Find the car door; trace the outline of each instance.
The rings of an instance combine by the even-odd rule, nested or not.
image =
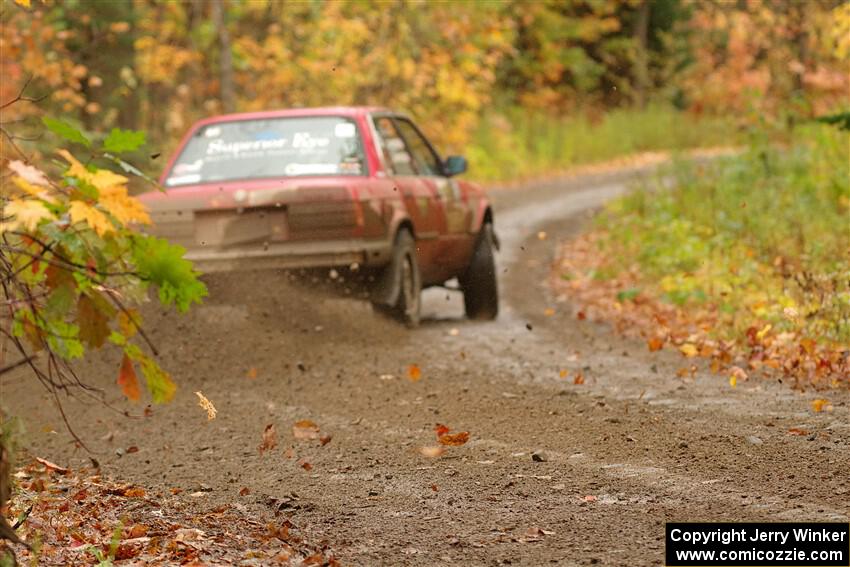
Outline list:
[[[432,184],[426,182],[420,174],[422,167],[415,156],[413,151],[399,131],[393,115],[373,115],[373,121],[377,135],[379,148],[382,153],[390,175],[399,191],[414,227],[417,249],[417,258],[424,283],[433,283],[440,277],[435,268],[441,242],[439,237],[445,230],[445,215],[435,189]]]
[[[404,117],[396,117],[395,122],[411,153],[420,178],[433,192],[439,200],[444,217],[444,224],[439,237],[440,242],[434,262],[453,274],[463,268],[467,262],[473,238],[470,232],[472,220],[472,207],[457,181],[444,173],[443,162],[431,144],[411,120]]]

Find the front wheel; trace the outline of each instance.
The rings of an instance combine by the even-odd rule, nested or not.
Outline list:
[[[494,253],[495,245],[495,237],[491,223],[483,225],[478,237],[472,257],[466,271],[460,278],[460,282],[464,297],[465,312],[468,318],[476,320],[494,320],[498,314],[498,288]]]
[[[394,246],[392,259],[388,267],[390,279],[390,301],[387,303],[375,301],[374,305],[378,311],[388,314],[410,327],[419,326],[421,306],[421,278],[417,261],[415,240],[408,230],[401,230],[397,235]]]

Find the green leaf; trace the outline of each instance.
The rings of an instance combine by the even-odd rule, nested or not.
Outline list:
[[[620,291],[616,295],[618,302],[623,302],[627,301],[632,300],[642,291],[638,288],[631,288],[629,289]]]
[[[144,356],[141,360],[141,368],[147,384],[148,389],[154,403],[166,403],[172,399],[176,391],[176,385],[168,374],[153,360]]]
[[[186,251],[182,246],[170,244],[167,240],[149,236],[140,235],[133,238],[133,256],[139,276],[158,287],[159,300],[165,305],[175,304],[179,311],[185,312],[193,302],[199,303],[207,294],[206,286],[198,279],[198,274],[191,263],[183,258]]]
[[[48,129],[57,135],[72,142],[81,144],[89,148],[91,147],[91,142],[78,130],[64,121],[48,117],[42,117],[42,121]]]
[[[124,130],[114,127],[103,143],[103,147],[104,151],[118,153],[133,152],[146,143],[146,136],[144,132],[131,130]]]

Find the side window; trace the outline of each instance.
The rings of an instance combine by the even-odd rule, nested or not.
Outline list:
[[[440,159],[432,149],[426,140],[413,125],[408,119],[396,119],[396,123],[401,134],[406,142],[410,152],[416,164],[417,169],[421,175],[443,175],[442,167]]]
[[[400,175],[417,175],[418,173],[412,157],[403,139],[400,135],[392,119],[388,117],[379,117],[374,120],[375,127],[378,133],[380,146],[382,152],[386,163],[392,167],[393,173]]]

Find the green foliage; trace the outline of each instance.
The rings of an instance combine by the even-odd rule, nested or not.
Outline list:
[[[146,141],[146,137],[145,133],[141,131],[125,130],[114,127],[103,143],[103,149],[105,152],[118,153],[123,153],[132,152],[140,148]]]
[[[42,118],[43,124],[51,131],[62,138],[72,142],[80,144],[86,147],[91,147],[91,141],[78,130],[66,122],[46,116]]]
[[[4,210],[0,231],[0,264],[8,277],[5,283],[8,309],[12,317],[12,341],[23,360],[38,352],[46,353],[46,363],[32,366],[42,382],[54,390],[80,384],[68,362],[83,357],[89,349],[99,349],[109,342],[122,348],[126,357],[119,372],[119,383],[127,397],[135,401],[140,397],[133,362],[140,366],[154,404],[165,402],[173,397],[176,387],[168,374],[136,344],[140,320],[132,305],[141,301],[150,285],[156,288],[161,302],[185,312],[193,302],[200,302],[207,292],[190,263],[183,259],[184,249],[138,232],[138,225],[151,223],[143,204],[128,194],[128,178],[116,172],[93,165],[101,162],[123,164],[121,160],[110,159],[106,152],[119,153],[137,150],[146,139],[143,133],[114,129],[98,151],[82,133],[62,121],[45,118],[44,123],[60,136],[92,149],[92,159],[85,166],[64,148],[57,152],[69,165],[60,176],[50,176],[34,166],[18,161],[9,162],[9,181],[0,200]]]
[[[796,128],[794,145],[786,149],[773,146],[757,135],[746,153],[708,165],[680,162],[671,173],[673,182],[671,190],[661,185],[632,194],[610,205],[600,220],[614,248],[621,251],[620,268],[625,269],[637,260],[641,270],[671,302],[678,304],[712,301],[726,312],[729,325],[721,331],[736,335],[757,322],[771,323],[777,329],[800,331],[807,336],[847,344],[850,340],[850,194],[847,157],[850,143],[846,134],[823,126],[813,125]]]
[[[543,114],[530,114],[522,108],[514,108],[501,113],[493,113],[485,116],[475,134],[468,150],[471,177],[488,181],[499,181],[522,178],[563,170],[572,166],[608,160],[639,152],[670,150],[681,150],[700,147],[725,146],[736,144],[740,138],[729,119],[707,117],[699,118],[666,107],[650,107],[644,110],[615,110],[593,120],[586,116],[557,118]]]
[[[159,298],[164,305],[175,304],[179,311],[185,312],[193,302],[200,303],[207,292],[205,286],[199,281],[191,263],[182,258],[186,251],[182,246],[170,244],[167,240],[150,236],[136,235],[133,239],[133,258],[141,278],[152,283],[158,287]]]
[[[833,125],[841,130],[850,131],[850,111],[846,111],[844,112],[836,113],[824,116],[817,117],[816,120],[823,123]]]

